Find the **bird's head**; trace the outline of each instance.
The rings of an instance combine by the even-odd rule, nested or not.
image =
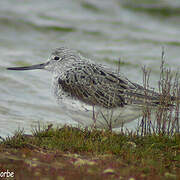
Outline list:
[[[61,68],[65,67],[66,65],[78,60],[80,58],[79,53],[78,53],[74,50],[69,49],[64,47],[60,48],[58,48],[53,51],[48,59],[48,61],[44,63],[34,65],[30,66],[18,67],[10,67],[6,69],[11,70],[18,70],[20,71],[27,70],[44,69],[51,72],[58,71],[59,69],[59,71],[63,70]]]

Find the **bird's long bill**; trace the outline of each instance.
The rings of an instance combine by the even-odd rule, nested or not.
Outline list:
[[[40,69],[44,69],[44,68],[46,65],[46,63],[42,63],[42,64],[33,65],[31,66],[17,67],[10,67],[6,69],[9,70],[20,70],[18,71],[29,70]]]

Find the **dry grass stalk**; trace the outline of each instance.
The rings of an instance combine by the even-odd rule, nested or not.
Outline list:
[[[153,111],[151,107],[147,106],[144,109],[144,113],[139,127],[141,130],[141,135],[150,134],[148,133],[165,134],[172,135],[177,132],[180,132],[179,119],[179,115],[180,91],[180,87],[178,77],[178,72],[173,79],[173,74],[170,69],[166,68],[165,67],[165,54],[163,49],[162,51],[161,61],[160,74],[160,79],[158,83],[160,97],[159,98],[159,103],[157,108],[155,112],[155,118],[153,121],[152,115]],[[150,72],[146,70],[145,66],[143,69],[143,82],[145,89],[149,89],[149,82]],[[146,96],[146,91],[145,94]]]

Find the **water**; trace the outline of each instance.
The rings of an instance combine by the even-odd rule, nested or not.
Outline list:
[[[43,62],[48,58],[53,48],[65,46],[79,50],[80,52],[98,62],[116,69],[118,58],[125,63],[121,67],[121,71],[131,80],[142,84],[142,72],[141,67],[145,65],[151,68],[151,74],[150,85],[157,88],[157,84],[159,77],[159,71],[161,52],[161,47],[164,46],[166,54],[166,66],[175,71],[180,67],[180,62],[179,58],[180,54],[180,24],[179,20],[180,16],[180,2],[177,0],[169,0],[156,2],[155,0],[147,1],[114,0],[112,1],[105,0],[101,1],[95,0],[60,0],[46,1],[42,0],[32,1],[18,0],[12,2],[11,0],[0,0],[0,62],[1,66],[17,66],[30,65]],[[43,71],[15,72],[9,72],[0,67],[0,121],[0,136],[5,136],[10,135],[19,128],[24,128],[25,132],[29,133],[31,129],[39,123],[51,123],[56,124],[73,123],[71,119],[63,111],[63,104],[57,105],[51,94],[50,89],[51,74]],[[131,123],[131,127],[136,126],[137,120]]]

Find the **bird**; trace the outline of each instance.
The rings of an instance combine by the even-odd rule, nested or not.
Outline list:
[[[53,50],[48,60],[44,63],[29,66],[19,67],[8,67],[7,70],[15,70],[19,71],[41,69],[48,71],[52,73],[52,90],[56,100],[60,104],[64,111],[66,113],[75,121],[79,124],[86,127],[93,126],[100,128],[109,128],[107,127],[115,128],[120,127],[122,124],[130,122],[142,116],[144,107],[148,106],[153,109],[156,109],[160,103],[161,94],[131,81],[129,79],[119,72],[114,71],[107,67],[83,56],[76,50],[65,47],[61,47]],[[174,101],[174,96],[169,98]]]

